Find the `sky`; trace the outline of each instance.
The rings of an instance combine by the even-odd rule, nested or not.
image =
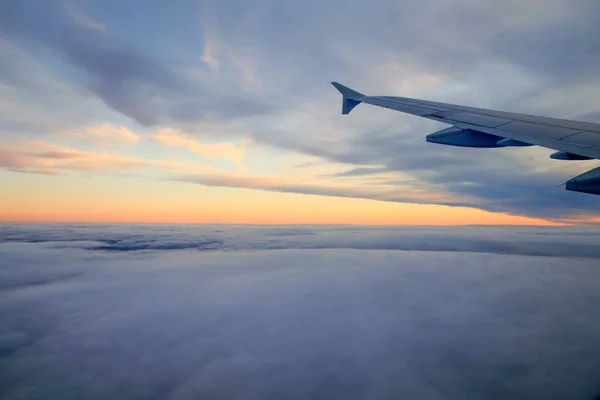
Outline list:
[[[541,399],[595,399],[600,393],[600,307],[599,230],[588,227],[421,227],[168,225],[162,224],[2,224],[0,228],[0,393],[1,399],[91,398],[98,399],[305,399]]]
[[[566,180],[598,165],[595,161],[563,162],[549,159],[550,150],[539,148],[477,150],[427,144],[422,137],[447,126],[417,117],[363,105],[347,116],[340,115],[340,94],[327,83],[336,80],[370,95],[395,95],[541,115],[600,122],[600,25],[600,3],[595,0],[536,0],[524,1],[446,0],[307,1],[129,1],[51,0],[35,3],[5,0],[0,5],[0,221],[163,222],[289,224],[293,223],[443,225],[472,224],[553,224],[598,222],[600,213],[599,198],[558,188]]]

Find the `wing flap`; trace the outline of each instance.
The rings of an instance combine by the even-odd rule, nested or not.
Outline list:
[[[579,132],[580,131],[568,128],[553,126],[530,123],[530,122],[514,121],[502,126],[502,129],[518,133],[522,133],[537,136],[541,136],[556,139],[562,139]]]
[[[592,147],[600,148],[600,135],[593,132],[580,132],[561,139],[566,142],[572,142],[589,144]]]

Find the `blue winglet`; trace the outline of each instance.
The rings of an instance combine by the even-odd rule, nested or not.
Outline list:
[[[363,94],[347,87],[337,82],[330,82],[343,96],[342,109],[342,114],[349,114],[357,105],[361,103],[361,98],[365,97]]]

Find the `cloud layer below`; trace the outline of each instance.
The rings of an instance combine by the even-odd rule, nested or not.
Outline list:
[[[598,252],[593,249],[599,233],[590,229],[555,228],[471,228],[451,229],[415,228],[175,226],[5,225],[0,228],[0,396],[7,399],[76,398],[181,399],[208,398],[236,399],[316,398],[539,399],[570,398],[592,399],[600,393],[600,320]],[[579,250],[585,257],[572,257]]]
[[[47,248],[82,249],[113,252],[178,250],[221,251],[305,249],[341,249],[470,252],[538,256],[600,258],[600,248],[596,245],[600,240],[600,231],[595,227],[480,227],[476,226],[458,227],[403,227],[327,226],[294,225],[284,226],[180,225],[48,224],[0,224],[0,243],[37,243]]]

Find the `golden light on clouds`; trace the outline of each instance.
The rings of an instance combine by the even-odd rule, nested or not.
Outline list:
[[[113,125],[107,123],[93,126],[88,126],[78,129],[63,130],[58,133],[70,136],[75,138],[85,140],[97,145],[102,146],[118,145],[121,146],[131,146],[137,144],[140,139],[139,135],[124,127],[113,126]]]
[[[152,135],[152,139],[166,146],[178,146],[183,147],[203,157],[210,159],[214,159],[221,158],[230,160],[235,162],[241,164],[244,158],[245,150],[243,146],[237,146],[232,143],[226,142],[210,143],[197,140],[185,134],[179,130],[167,128],[159,128],[156,134]]]
[[[27,141],[9,144],[0,149],[0,165],[13,171],[43,174],[58,174],[70,171],[103,172],[124,172],[145,167],[151,167],[169,170],[214,172],[214,168],[200,164],[190,163],[174,160],[155,160],[125,155],[105,150],[95,151],[86,151],[64,146],[56,145],[41,141]]]
[[[0,165],[10,170],[31,173],[2,172],[6,187],[10,189],[0,202],[0,221],[35,221],[126,222],[298,224],[438,225],[477,224],[553,224],[545,220],[488,212],[473,208],[418,204],[423,203],[460,203],[470,200],[447,194],[433,187],[426,190],[400,184],[410,176],[396,172],[375,173],[368,179],[363,176],[336,176],[345,166],[328,165],[290,169],[284,174],[254,174],[243,171],[224,171],[209,165],[179,160],[149,159],[106,150],[90,151],[38,141],[14,142],[0,150]],[[153,138],[163,145],[183,147],[204,154],[209,158],[223,158],[241,162],[245,150],[228,143],[206,144],[169,131],[162,131],[161,139]],[[154,176],[142,173],[147,167],[159,174]]]

